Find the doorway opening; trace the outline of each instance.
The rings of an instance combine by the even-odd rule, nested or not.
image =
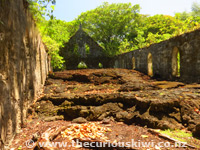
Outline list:
[[[135,57],[133,57],[132,60],[132,69],[135,69],[136,67],[135,61]]]
[[[176,77],[180,77],[180,53],[177,47],[176,46],[173,50],[172,55],[172,75]]]
[[[148,75],[152,77],[153,75],[153,67],[152,54],[150,52],[148,55]]]

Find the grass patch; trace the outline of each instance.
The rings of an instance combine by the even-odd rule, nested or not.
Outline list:
[[[160,133],[165,134],[173,138],[182,142],[187,142],[188,137],[189,138],[192,138],[192,136],[193,138],[192,133],[184,131],[185,130],[173,130],[167,129],[169,130],[160,131]]]
[[[166,129],[168,130],[163,130],[165,131],[161,130],[159,131],[160,133],[170,136],[170,137],[175,139],[181,142],[185,142],[196,147],[196,148],[200,148],[200,139],[198,139],[194,137],[193,136],[191,132],[186,130],[174,130]]]

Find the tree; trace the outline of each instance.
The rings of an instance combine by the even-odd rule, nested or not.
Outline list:
[[[189,13],[185,11],[181,13],[176,13],[175,16],[175,18],[180,20],[184,21],[191,16],[192,16],[192,13]]]
[[[184,22],[184,25],[186,29],[186,31],[189,31],[199,28],[200,16],[200,4],[195,2],[192,5],[192,9],[191,7],[192,12],[187,12],[185,11],[181,13],[177,13],[175,14],[175,18],[176,18]]]
[[[52,14],[54,9],[54,6],[56,2],[56,0],[28,0],[29,4],[29,8],[31,12],[32,13],[38,27],[42,36],[42,40],[47,47],[48,48],[48,52],[51,57],[51,64],[54,69],[62,69],[63,67],[64,60],[63,59],[60,55],[59,57],[59,50],[61,46],[62,48],[63,43],[69,39],[68,34],[70,32],[66,31],[66,23],[65,21],[57,20],[54,18]],[[50,20],[48,22],[45,18],[45,16],[49,16],[50,18]],[[49,6],[50,4],[50,8]]]
[[[194,2],[192,6],[192,15],[195,16],[199,16],[200,18],[200,4],[196,2]]]
[[[139,5],[136,5],[132,6],[131,3],[126,3],[114,4],[104,3],[104,4],[100,6],[93,10],[83,13],[79,16],[77,20],[81,23],[83,27],[86,31],[88,33],[106,50],[105,52],[108,56],[112,56],[116,54],[118,54],[119,50],[120,43],[124,41],[129,34],[130,30],[135,27],[137,26],[139,16],[139,12],[140,8]]]
[[[35,22],[39,22],[43,20],[44,18],[44,16],[49,16],[52,20],[53,18],[54,5],[56,4],[56,0],[27,0],[29,4],[29,8],[33,15],[35,20],[37,21]]]
[[[59,50],[69,39],[78,29],[79,25],[82,24],[84,30],[105,49],[105,53],[108,56],[112,56],[133,50],[145,47],[150,45],[154,43],[157,43],[170,38],[177,35],[193,30],[199,27],[200,18],[199,13],[200,8],[198,4],[193,4],[191,13],[184,12],[182,13],[176,13],[174,17],[166,15],[159,15],[151,16],[139,14],[140,6],[136,5],[132,6],[131,3],[125,3],[113,4],[105,3],[93,10],[88,11],[81,14],[78,18],[71,22],[67,22],[51,17],[51,19],[47,21],[44,16],[47,15],[51,16],[54,8],[55,0],[29,0],[31,4],[30,8],[34,15],[42,36],[43,41],[46,45],[49,53],[52,58],[51,61],[52,65],[55,69],[59,69],[63,68],[64,59],[59,55]],[[48,8],[48,4],[53,4],[50,10],[46,8]]]

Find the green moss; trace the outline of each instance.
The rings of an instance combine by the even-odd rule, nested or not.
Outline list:
[[[175,139],[176,139],[182,142],[186,142],[188,140],[185,138],[189,138],[192,137],[192,133],[186,132],[182,130],[173,130],[167,129],[169,130],[159,131],[162,133],[174,138]]]

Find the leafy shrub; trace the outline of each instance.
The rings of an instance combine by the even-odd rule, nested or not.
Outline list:
[[[85,62],[81,61],[78,65],[78,69],[87,69],[87,66]]]
[[[103,68],[103,64],[101,63],[98,64],[99,68]]]
[[[43,38],[42,38],[44,43],[45,43],[48,49],[48,52],[51,57],[51,64],[54,69],[58,70],[62,70],[64,69],[63,65],[65,61],[64,62],[63,56],[62,58],[59,54],[59,44],[55,41],[49,37],[47,36],[43,36]]]

